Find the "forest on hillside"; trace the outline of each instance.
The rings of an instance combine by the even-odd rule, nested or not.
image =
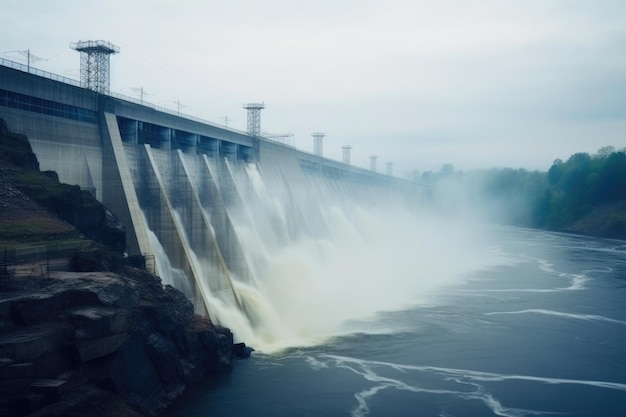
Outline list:
[[[571,231],[600,236],[626,238],[626,149],[618,150],[608,146],[602,148],[595,154],[575,153],[565,161],[558,159],[545,172],[508,168],[468,171],[456,171],[452,165],[445,164],[439,172],[424,172],[416,179],[422,183],[434,186],[435,201],[445,210],[469,213],[479,213],[487,220],[500,223],[559,231]]]

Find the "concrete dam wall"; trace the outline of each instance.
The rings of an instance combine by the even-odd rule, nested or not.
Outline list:
[[[258,291],[265,284],[258,278],[268,272],[268,254],[286,250],[302,240],[322,242],[334,234],[334,216],[348,216],[356,206],[375,208],[396,201],[414,204],[421,190],[411,183],[299,151],[289,146],[240,132],[162,112],[148,106],[101,94],[66,83],[0,66],[0,114],[12,131],[27,135],[43,170],[55,170],[62,182],[78,185],[91,192],[117,215],[127,228],[128,254],[154,254],[156,271],[167,284],[174,285],[192,299],[197,310],[240,331],[240,339],[253,338],[250,333],[272,321],[270,307]]]

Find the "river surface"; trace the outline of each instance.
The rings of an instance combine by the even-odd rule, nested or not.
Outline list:
[[[232,373],[216,380],[207,381],[183,396],[166,415],[175,416],[431,416],[439,417],[484,416],[626,416],[626,242],[510,228],[492,230],[492,243],[484,248],[501,259],[497,264],[471,273],[461,282],[445,286],[427,302],[393,311],[381,312],[351,324],[354,331],[330,338],[315,346],[290,348],[270,354],[255,352],[250,359],[236,362]],[[448,262],[455,262],[452,253]]]

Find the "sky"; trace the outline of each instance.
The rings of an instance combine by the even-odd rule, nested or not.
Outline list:
[[[139,98],[143,88],[145,101],[237,129],[246,131],[246,102],[265,102],[260,129],[271,134],[292,134],[295,146],[304,151],[313,152],[312,132],[324,131],[324,156],[341,161],[343,145],[352,146],[351,163],[368,169],[370,155],[377,155],[379,172],[391,161],[395,176],[408,176],[412,172],[438,171],[445,163],[460,169],[507,167],[547,170],[556,158],[564,159],[577,152],[595,153],[602,146],[626,147],[626,0],[285,0],[89,0],[1,0],[0,5],[0,57],[26,64],[23,51],[30,50],[33,67],[74,79],[80,79],[80,56],[69,43],[90,40],[105,40],[119,46],[121,53],[111,56],[111,91]]]

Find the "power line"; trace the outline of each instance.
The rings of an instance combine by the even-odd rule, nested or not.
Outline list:
[[[27,63],[28,72],[30,73],[30,70],[31,62],[36,63],[34,62],[43,61],[48,61],[49,59],[42,58],[35,55],[30,52],[30,48],[26,50],[22,50],[8,51],[4,52],[5,54],[12,53],[17,53],[25,57],[26,57]]]

